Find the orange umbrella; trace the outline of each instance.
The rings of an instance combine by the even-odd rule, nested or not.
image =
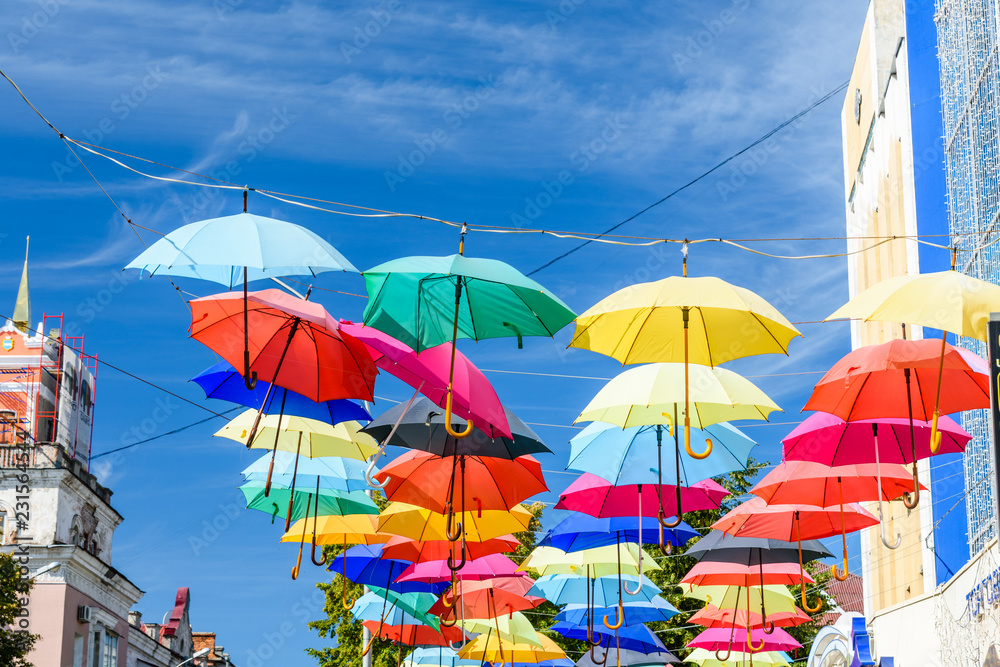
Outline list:
[[[363,626],[371,632],[374,636],[391,640],[404,645],[412,646],[417,645],[446,646],[463,640],[465,635],[462,630],[456,628],[442,627],[440,631],[426,625],[380,625],[379,621],[370,620],[363,622]]]
[[[428,613],[439,615],[443,622],[454,621],[460,609],[464,610],[465,616],[469,618],[492,618],[496,616],[534,608],[545,602],[544,598],[526,595],[535,581],[526,575],[518,577],[505,577],[479,581],[460,581],[429,609]]]
[[[447,540],[440,540],[420,541],[400,536],[393,536],[386,544],[382,552],[382,558],[420,562],[448,559],[453,553],[453,543]],[[489,539],[483,542],[466,542],[467,557],[471,559],[480,558],[490,554],[512,552],[520,545],[520,541],[512,535],[507,535],[497,538]]]

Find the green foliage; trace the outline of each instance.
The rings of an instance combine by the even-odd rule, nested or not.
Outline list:
[[[21,578],[19,565],[9,553],[0,553],[0,665],[12,667],[33,667],[26,657],[39,636],[16,630],[18,610],[27,605],[27,597],[33,582]]]

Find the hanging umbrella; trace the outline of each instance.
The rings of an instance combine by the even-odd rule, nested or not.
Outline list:
[[[278,451],[272,455],[268,453],[256,460],[241,473],[247,481],[265,481],[268,469],[272,470],[272,484],[291,488],[293,480],[297,480],[301,486],[308,488],[319,482],[321,488],[347,492],[365,490],[369,486],[363,481],[365,463],[359,460],[336,457],[322,457],[299,459],[294,453]]]
[[[689,622],[695,624],[716,628],[729,628],[735,624],[741,627],[756,627],[763,626],[765,621],[770,625],[782,627],[792,627],[812,622],[813,618],[797,607],[795,612],[773,612],[767,615],[766,619],[759,613],[742,609],[720,609],[709,603],[703,608],[690,617]]]
[[[381,544],[358,544],[342,552],[334,558],[328,569],[333,572],[339,572],[347,579],[357,584],[372,586],[399,593],[424,592],[439,594],[448,586],[437,583],[428,583],[417,581],[399,581],[399,577],[412,563],[381,558]]]
[[[508,615],[496,615],[484,619],[468,618],[458,623],[468,632],[476,634],[482,634],[492,630],[494,635],[507,642],[530,644],[541,648],[542,644],[537,633],[529,620],[521,612],[515,612]]]
[[[761,537],[734,537],[720,530],[713,530],[702,537],[685,551],[684,555],[702,561],[731,563],[750,566],[764,565],[797,561],[799,551],[797,543],[778,539]],[[833,556],[832,552],[817,539],[801,540],[801,551],[804,562]]]
[[[882,321],[894,321],[938,329],[942,332],[935,400],[933,409],[931,447],[935,453],[940,445],[936,434],[939,416],[947,410],[940,409],[947,332],[987,342],[987,325],[990,313],[1000,309],[1000,286],[954,271],[957,248],[952,253],[952,271],[892,277],[880,282],[858,295],[826,319],[849,318]]]
[[[655,596],[647,601],[639,601],[633,602],[626,599],[623,604],[623,625],[627,626],[668,620],[679,612],[674,606],[659,596]],[[588,616],[599,617],[606,615],[613,617],[616,612],[617,607],[598,607],[592,608],[582,604],[567,604],[555,617],[555,621],[563,621],[573,625],[583,625],[587,623]]]
[[[445,427],[454,438],[468,436],[474,426],[470,420],[465,431],[453,431],[451,422],[455,368],[455,346],[459,337],[480,339],[516,336],[520,348],[522,336],[552,336],[576,316],[566,305],[539,285],[503,262],[464,257],[464,240],[467,229],[463,224],[460,239],[459,254],[446,257],[412,257],[393,260],[364,272],[369,301],[364,312],[364,323],[384,332],[419,352],[448,341],[448,327],[452,346],[445,403]],[[450,320],[445,316],[453,300],[454,312]]]
[[[619,567],[623,573],[638,575],[638,569],[641,558],[639,544],[631,543],[623,543],[570,552],[547,546],[537,546],[519,566],[520,570],[533,572],[539,575],[552,574],[574,574],[592,577],[607,576],[616,573]],[[653,570],[661,569],[649,555],[645,553],[644,558],[650,562],[648,569]]]
[[[945,413],[989,407],[990,401],[988,368],[984,360],[970,352],[944,344],[940,360],[934,340],[894,340],[887,343],[858,348],[839,360],[817,384],[804,410],[816,410],[833,414],[847,421],[867,419],[898,418],[926,421],[931,418],[937,409]],[[915,433],[911,438],[912,471],[915,486],[919,483],[917,477]],[[942,383],[947,390],[942,401],[932,399],[936,383]],[[919,493],[912,500],[904,499],[907,508],[914,509],[919,501]]]
[[[680,546],[701,534],[684,522],[675,528],[665,529],[653,518],[643,518],[640,531],[634,517],[614,517],[601,519],[582,514],[572,514],[552,528],[538,541],[538,545],[553,547],[569,552],[617,544],[618,542],[653,543],[662,535],[663,543]]]
[[[728,630],[721,628],[708,628],[700,633],[691,641],[685,645],[689,648],[699,648],[711,651],[719,651],[725,648],[729,650],[745,653],[756,653],[760,651],[786,651],[801,648],[801,644],[785,631],[777,627],[772,634],[765,634],[763,630],[759,628],[751,630],[747,638],[735,637]],[[755,646],[759,641],[761,645]]]
[[[696,564],[682,579],[680,583],[695,585],[736,585],[746,587],[764,585],[797,585],[802,575],[796,562],[749,565],[710,561],[703,561]],[[816,583],[808,573],[804,573],[805,583]]]
[[[690,408],[690,364],[717,365],[733,359],[767,353],[787,353],[787,347],[792,338],[801,335],[777,310],[753,292],[733,285],[714,277],[688,278],[685,247],[684,277],[672,277],[654,282],[632,285],[610,295],[576,318],[576,329],[570,346],[588,349],[613,357],[623,364],[661,362],[684,362],[684,444],[689,454],[696,454],[690,445],[691,412]],[[711,453],[711,446],[697,456],[703,458]]]
[[[762,601],[775,612],[793,612],[797,609],[794,604],[794,598],[784,586],[778,585],[768,585],[761,587],[747,587],[727,585],[697,586],[682,584],[683,596],[709,602],[721,609],[750,609],[759,607]]]
[[[354,617],[360,620],[379,620],[384,617],[388,609],[393,608],[401,611],[415,619],[417,623],[421,623],[437,628],[438,618],[428,611],[437,598],[434,594],[422,592],[412,592],[400,593],[374,586],[369,586],[367,592],[358,600],[351,612]],[[379,607],[378,614],[372,613]]]
[[[883,500],[890,501],[914,490],[914,480],[903,466],[889,463],[884,471],[878,464],[858,464],[847,466],[831,467],[808,461],[785,461],[773,469],[750,490],[769,504],[782,504],[797,503],[824,507],[853,502],[877,500],[880,505]],[[831,573],[840,581],[845,581],[849,573],[846,539],[846,532],[842,531],[843,551],[843,570],[839,573],[835,564]]]
[[[591,658],[590,652],[584,652],[581,658],[575,663],[577,667],[595,667],[606,664],[610,660],[620,667],[648,667],[656,665],[672,664],[681,662],[678,658],[668,651],[662,650],[649,653],[644,653],[622,649],[616,650],[612,648],[608,650],[602,661],[598,662]]]
[[[752,663],[763,666],[772,667],[787,667],[791,664],[784,653],[779,651],[763,651],[755,653],[732,652],[726,659],[720,659],[712,652],[705,649],[696,649],[687,656],[684,662],[699,665],[699,667],[743,667]]]
[[[377,366],[408,384],[442,408],[445,404],[449,377],[448,371],[453,345],[447,343],[418,352],[374,327],[368,327],[341,320],[339,328],[365,344],[369,349]],[[475,426],[491,437],[512,437],[505,411],[495,390],[483,373],[460,351],[455,350],[455,371],[452,390],[453,394],[452,404],[454,415],[471,420]]]
[[[762,499],[755,497],[736,507],[711,526],[735,536],[760,537],[770,537],[789,541],[794,537],[800,545],[802,539],[820,539],[842,533],[851,532],[878,524],[878,519],[855,503],[830,507],[822,507],[800,504],[768,505]],[[804,575],[801,582],[802,607],[811,612],[818,611],[821,605],[810,607],[805,598]],[[801,555],[799,560],[800,572],[803,565]]]
[[[454,544],[448,540],[430,541],[420,541],[400,536],[393,536],[385,545],[383,551],[383,557],[394,558],[418,563],[439,560],[445,560],[453,554]],[[515,551],[521,542],[512,535],[506,535],[481,542],[467,542],[465,547],[468,559],[475,559],[491,554]]]
[[[594,579],[583,576],[560,574],[542,576],[536,580],[529,594],[543,597],[559,606],[566,604],[581,604],[587,602],[588,590],[594,607],[617,607],[619,598],[619,578],[615,576],[607,576]],[[644,585],[639,593],[631,597],[635,600],[643,600],[648,601],[661,592],[649,579],[644,577]],[[622,575],[621,579],[630,583],[637,583],[638,577],[630,575]]]
[[[403,503],[392,502],[379,514],[378,531],[393,535],[399,535],[417,540],[447,540],[446,533],[449,529],[446,515],[423,508]],[[533,516],[523,506],[517,505],[509,511],[485,510],[481,512],[471,511],[456,516],[465,526],[464,539],[468,541],[483,541],[511,533],[527,530]]]
[[[481,662],[472,660],[466,660],[459,658],[457,652],[452,649],[444,647],[418,647],[413,650],[402,663],[402,667],[481,667]]]
[[[643,508],[642,516],[651,517],[657,516],[659,509],[657,505],[659,498],[663,498],[663,509],[666,516],[677,515],[677,506],[674,498],[677,487],[673,485],[641,484],[624,484],[616,485],[595,474],[584,473],[570,484],[562,493],[559,501],[553,508],[584,513],[599,518],[634,516],[640,503]],[[680,488],[683,507],[688,511],[719,509],[722,500],[730,494],[726,489],[712,479],[706,479]]]
[[[408,451],[384,467],[376,476],[377,481],[387,482],[383,487],[388,499],[423,507],[445,514],[453,506],[478,510],[507,510],[527,498],[548,490],[538,461],[529,455],[513,459],[473,456],[443,457],[420,451]]]
[[[200,386],[208,398],[228,401],[269,414],[278,412],[280,406],[284,404],[284,413],[334,424],[349,420],[369,422],[372,417],[366,409],[354,402],[346,399],[337,399],[318,403],[295,392],[278,386],[272,390],[270,383],[258,382],[252,390],[246,388],[243,377],[227,361],[220,361],[189,380]]]
[[[509,558],[501,554],[492,554],[476,559],[469,559],[460,567],[455,569],[455,578],[459,580],[481,580],[501,577],[518,576],[518,565]],[[411,564],[397,579],[401,582],[441,582],[452,578],[452,570],[448,567],[448,560],[438,560]]]
[[[506,642],[490,633],[480,635],[460,649],[458,653],[460,657],[496,663],[502,660],[506,663],[524,663],[537,664],[546,660],[554,660],[566,658],[565,654],[552,639],[540,634],[536,638],[541,647],[530,644]]]
[[[371,632],[374,638],[384,638],[403,645],[412,646],[422,645],[427,646],[449,646],[463,640],[464,634],[460,629],[444,627],[437,629],[427,625],[414,625],[410,624],[398,625],[381,624],[377,621],[365,621],[361,624]]]
[[[244,496],[248,508],[264,512],[272,516],[288,517],[294,520],[306,518],[306,507],[308,492],[300,489],[296,491],[285,487],[271,487],[270,496],[264,496],[264,484],[259,481],[250,481],[238,487]],[[374,502],[362,492],[344,492],[331,489],[320,489],[318,493],[313,493],[313,511],[321,515],[332,515],[367,514],[378,515],[378,509]]]
[[[609,646],[614,645],[620,649],[644,652],[667,650],[662,641],[645,626],[641,624],[629,627],[623,626],[615,630],[610,631],[600,626],[595,626],[591,631],[585,626],[572,625],[564,622],[558,622],[546,629],[557,633],[568,639],[587,641],[589,631],[593,639],[602,645]]]
[[[369,401],[374,400],[372,392],[377,369],[366,346],[340,330],[337,323],[321,305],[303,300],[276,289],[248,293],[245,302],[241,294],[234,292],[218,294],[189,301],[193,318],[189,335],[204,344],[235,366],[240,360],[240,342],[245,332],[249,331],[249,368],[262,380],[291,390],[318,402],[332,399],[357,398]],[[242,319],[244,302],[249,312],[249,329]]]
[[[244,191],[243,213],[191,223],[173,231],[151,245],[125,268],[148,272],[152,275],[160,274],[196,278],[220,283],[232,289],[243,279],[243,295],[244,351],[242,360],[247,388],[253,389],[255,377],[250,367],[247,286],[248,281],[291,275],[314,275],[327,271],[359,272],[343,255],[316,234],[295,224],[246,213],[246,191]]]
[[[317,560],[315,553],[316,546],[335,543],[352,544],[360,543],[369,544],[383,542],[388,538],[376,533],[377,515],[361,514],[339,516],[333,515],[310,515],[312,507],[312,498],[307,494],[306,518],[295,521],[282,537],[281,542],[299,542],[298,562],[292,571],[292,578],[297,579],[304,545],[311,532],[311,558],[318,567],[326,564],[326,557]],[[346,607],[346,584],[345,582],[344,601]]]
[[[390,625],[400,625],[404,624],[415,625],[423,624],[434,627],[433,622],[438,621],[433,617],[418,617],[395,606],[386,599],[372,592],[368,592],[358,599],[355,605],[350,611],[356,621],[375,621]]]
[[[469,618],[489,618],[497,614],[507,614],[534,608],[545,602],[545,598],[537,596],[529,596],[528,592],[534,584],[534,580],[526,576],[516,576],[477,581],[460,580],[445,596],[451,598],[439,600],[429,611],[441,617],[443,621],[453,621],[461,608]]]

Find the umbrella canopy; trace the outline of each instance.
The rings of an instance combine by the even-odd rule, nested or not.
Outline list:
[[[542,648],[540,636],[526,616],[518,611],[507,615],[498,615],[488,618],[479,619],[471,618],[458,622],[467,632],[480,634],[486,633],[492,630],[493,634],[508,642],[530,644]]]
[[[796,328],[765,300],[752,292],[714,277],[689,278],[676,276],[653,282],[630,285],[610,295],[576,318],[576,329],[570,346],[588,349],[610,356],[625,364],[684,361],[684,348],[681,344],[681,332],[689,328],[689,358],[692,363],[714,366],[736,358],[769,353],[787,353],[787,347],[792,338],[801,335]],[[685,318],[689,320],[688,327],[683,326]]]
[[[341,422],[335,425],[292,415],[264,415],[250,444],[250,448],[265,449],[275,448],[289,452],[296,452],[306,457],[339,457],[365,460],[378,450],[378,445],[371,437],[361,432],[361,425],[354,421]],[[229,422],[213,435],[241,442],[245,442],[258,414],[253,410],[247,410]]]
[[[539,575],[552,574],[573,574],[596,578],[619,573],[638,575],[641,549],[636,543],[623,543],[570,552],[547,546],[537,546],[519,566],[520,570],[533,572]],[[656,570],[661,569],[647,552],[641,556],[647,570]]]
[[[713,524],[712,528],[737,536],[756,537],[769,537],[788,541],[800,539],[819,539],[839,534],[844,530],[851,532],[878,524],[878,519],[855,502],[843,506],[822,507],[800,504],[767,505],[761,498],[754,497],[733,509]]]
[[[624,371],[606,384],[582,411],[575,421],[601,421],[624,428],[643,425],[677,423],[676,415],[684,416],[684,387],[685,367],[683,363],[656,363],[641,366]],[[767,420],[770,413],[780,409],[767,395],[748,380],[729,370],[697,364],[689,364],[691,425],[696,428],[739,419]]]
[[[385,545],[383,549],[383,557],[405,560],[417,563],[430,561],[445,560],[452,555],[456,544],[448,540],[432,541],[420,541],[400,536],[393,536]],[[521,542],[512,535],[506,535],[481,542],[467,542],[465,547],[467,558],[472,559],[480,558],[491,554],[515,551]]]
[[[725,628],[729,629],[733,627],[755,627],[764,625],[764,618],[759,612],[742,609],[720,609],[709,603],[703,608],[690,617],[689,622],[708,627]],[[794,612],[782,612],[768,613],[766,619],[768,623],[780,627],[792,627],[811,622],[813,618],[797,607]]]
[[[501,554],[491,554],[480,558],[467,560],[462,566],[455,571],[455,578],[461,580],[480,580],[512,576],[519,576],[517,572],[518,566],[509,558]],[[442,582],[452,578],[452,570],[448,567],[446,559],[410,564],[397,580],[401,582]]]
[[[932,340],[894,340],[886,343],[857,348],[838,361],[818,382],[803,410],[816,410],[833,414],[847,421],[867,419],[904,418],[926,421],[932,418],[940,357],[940,343]],[[947,414],[969,409],[988,408],[990,404],[988,367],[983,359],[966,350],[946,344],[943,362],[941,412]]]
[[[593,660],[589,651],[583,653],[582,657],[575,663],[577,667],[595,667],[612,663],[620,667],[646,667],[654,665],[672,664],[681,662],[678,658],[668,651],[662,650],[645,653],[623,649],[616,649],[612,647],[606,651],[606,656],[602,662],[598,663]]]
[[[559,606],[566,604],[586,604],[589,587],[592,606],[605,607],[617,606],[620,596],[620,581],[638,585],[639,578],[631,575],[607,576],[594,579],[575,575],[555,574],[543,576],[536,580],[529,594],[543,597]],[[648,578],[642,577],[643,585],[636,595],[631,596],[631,599],[648,601],[661,592]]]
[[[458,653],[460,657],[479,660],[483,662],[492,662],[497,663],[503,660],[507,663],[526,663],[535,664],[548,660],[556,660],[566,658],[565,654],[553,640],[543,635],[537,635],[537,640],[541,645],[507,642],[490,633],[480,635],[460,649]]]
[[[529,455],[511,459],[475,456],[443,457],[420,451],[409,451],[388,464],[374,478],[385,484],[383,488],[389,499],[423,507],[442,513],[446,512],[448,503],[452,503],[454,507],[481,510],[507,510],[528,497],[548,491],[539,462]]]
[[[721,651],[729,649],[739,652],[774,651],[786,651],[801,648],[802,645],[784,630],[780,628],[774,628],[771,634],[765,633],[763,628],[755,628],[750,631],[750,642],[747,641],[747,633],[734,633],[722,628],[709,628],[701,632],[690,642],[686,646],[690,648],[700,648],[712,651]]]
[[[417,540],[447,540],[447,515],[424,508],[393,501],[380,513],[378,521],[378,531],[393,535],[399,535]],[[507,511],[492,510],[456,512],[454,520],[462,524],[464,531],[464,539],[471,542],[483,541],[511,533],[527,530],[533,515],[522,506],[518,505]]]
[[[292,452],[277,451],[273,457],[274,464],[272,478],[272,485],[291,486],[293,473],[301,486],[313,488],[318,480],[321,487],[341,491],[351,491],[368,490],[368,485],[364,482],[365,462],[358,460],[339,457],[326,457],[306,458],[301,460]],[[272,454],[265,454],[241,472],[247,481],[265,480],[272,460]]]
[[[373,621],[380,622],[390,625],[428,625],[432,627],[437,627],[438,619],[427,615],[415,616],[390,602],[385,598],[380,596],[374,592],[368,592],[358,599],[350,612],[357,621]]]
[[[371,632],[373,636],[390,640],[404,645],[411,646],[423,645],[428,646],[447,646],[462,641],[464,637],[463,631],[458,628],[441,627],[437,629],[426,625],[393,625],[383,624],[378,621],[364,621],[363,626]]]
[[[440,407],[445,407],[449,382],[449,365],[453,350],[451,343],[445,343],[418,353],[399,341],[373,327],[366,327],[341,320],[340,329],[364,343],[370,350],[377,366],[403,381],[427,397]],[[491,437],[512,437],[506,414],[493,386],[476,366],[458,350],[454,350],[455,364],[452,385],[454,414],[464,419],[470,419],[473,424]]]
[[[587,426],[571,440],[571,451],[567,468],[592,473],[614,484],[662,484],[662,478],[679,479],[681,485],[688,486],[705,479],[745,468],[755,442],[728,424],[716,424],[703,430],[691,429],[692,441],[704,443],[706,438],[711,438],[714,444],[712,456],[705,459],[692,458],[682,447],[680,451],[680,468],[676,463],[676,454],[668,450],[665,456],[661,454],[661,445],[670,436],[667,427],[656,425],[631,427],[623,430],[610,424],[596,422]]]
[[[720,660],[715,652],[699,648],[690,653],[684,662],[696,664],[700,667],[742,667],[751,663],[776,667],[786,667],[791,664],[785,654],[779,651],[741,652],[733,651],[729,653],[726,660]]]
[[[367,592],[357,600],[356,606],[352,611],[356,618],[363,620],[380,620],[385,611],[392,607],[401,610],[421,623],[437,628],[439,620],[435,615],[428,613],[429,609],[438,598],[434,594],[423,592],[412,592],[400,593],[374,586],[369,586]],[[368,617],[369,612],[359,613],[358,607],[362,606],[367,601],[371,601],[372,605],[378,604],[380,616],[372,618]]]
[[[403,667],[481,667],[481,662],[472,660],[466,660],[459,658],[457,652],[452,649],[444,647],[417,647],[410,653],[402,663]]]
[[[476,427],[467,437],[457,439],[448,434],[444,424],[444,412],[427,398],[419,397],[408,408],[404,402],[377,416],[363,431],[389,445],[425,451],[441,456],[474,455],[506,458],[510,459],[529,454],[551,452],[534,432],[509,411],[504,412],[513,435],[510,439],[502,437],[492,438]],[[453,417],[452,424],[461,427],[463,423]],[[386,440],[398,421],[398,426],[391,439]]]
[[[327,568],[331,571],[342,573],[346,578],[357,584],[372,586],[399,593],[406,592],[428,592],[438,594],[446,588],[446,584],[412,581],[402,582],[397,579],[411,564],[407,562],[380,558],[382,549],[381,544],[359,544],[348,549],[335,557]]]
[[[703,561],[730,563],[758,567],[760,563],[764,565],[797,561],[799,552],[796,542],[771,538],[755,537],[734,537],[719,530],[713,530],[702,537],[685,551],[684,555]],[[801,544],[802,557],[804,562],[833,556],[832,552],[818,540],[803,540]]]
[[[528,592],[534,584],[534,580],[526,576],[515,576],[476,581],[459,580],[446,596],[450,596],[455,602],[448,607],[441,599],[430,608],[430,612],[439,615],[442,619],[451,620],[460,614],[459,610],[469,618],[486,618],[534,608],[545,602],[545,598],[537,596],[529,596]]]
[[[683,596],[709,602],[721,609],[755,609],[761,607],[762,602],[767,606],[768,613],[787,612],[795,612],[794,598],[785,586],[777,585],[767,585],[760,587],[747,587],[727,585],[705,586],[694,586],[682,584]]]
[[[641,506],[643,516],[656,517],[659,510],[658,501],[662,496],[664,513],[668,516],[676,515],[677,511],[675,496],[677,488],[673,485],[641,484],[629,484],[615,485],[599,476],[591,473],[584,473],[570,484],[562,494],[554,508],[579,512],[601,518],[628,516],[636,516]],[[719,508],[723,499],[729,495],[728,491],[712,479],[706,479],[687,487],[681,487],[682,504],[686,511],[690,511]]]
[[[924,459],[934,455],[930,448],[931,423],[914,419],[911,430],[910,422],[903,418],[890,419],[886,418],[861,420],[846,422],[838,416],[818,411],[808,417],[783,439],[783,458],[787,460],[807,460],[831,466],[872,463],[878,460],[882,463],[895,464],[914,462],[910,437],[912,432],[916,451],[916,459]],[[972,436],[949,417],[940,417],[937,430],[943,435],[938,454],[962,453]]]
[[[339,399],[318,403],[288,389],[277,387],[272,390],[270,383],[258,382],[253,389],[247,389],[243,376],[226,361],[220,361],[190,380],[201,386],[208,398],[228,401],[269,414],[282,411],[286,414],[309,418],[333,424],[349,420],[369,422],[372,417],[365,408],[347,399]]]
[[[318,402],[334,399],[355,398],[372,401],[376,367],[367,348],[359,341],[340,331],[337,323],[321,305],[303,300],[275,288],[246,294],[231,291],[189,301],[192,312],[191,337],[204,344],[235,366],[243,362],[244,332],[248,333],[249,370],[262,380],[292,390]],[[248,321],[244,325],[244,305],[248,311]]]
[[[798,585],[803,577],[806,583],[816,583],[808,573],[802,573],[797,562],[762,564],[756,566],[705,560],[696,564],[684,577],[680,583],[702,586],[707,585],[734,585],[746,587],[757,585]]]
[[[769,504],[781,504],[796,503],[821,506],[834,506],[841,502],[875,501],[879,498],[890,501],[914,490],[911,474],[900,464],[884,464],[878,467],[872,463],[832,467],[809,461],[784,461],[773,469],[752,488],[751,492]]]
[[[674,606],[659,596],[656,596],[647,601],[631,602],[626,598],[622,607],[625,626],[668,620],[679,612]],[[588,621],[588,616],[593,619],[600,619],[606,616],[612,619],[616,618],[617,607],[593,607],[583,604],[568,604],[556,615],[555,620],[565,622],[574,625],[585,625]]]
[[[465,257],[460,254],[443,257],[407,257],[387,262],[363,272],[369,297],[363,318],[364,324],[379,329],[419,352],[451,340],[453,324],[451,310],[459,298],[457,337],[478,340],[501,337],[552,336],[576,316],[562,301],[509,265],[495,260]]]
[[[564,622],[557,622],[547,629],[558,633],[567,639],[584,640],[588,639],[588,633],[605,647],[616,646],[623,649],[642,652],[659,651],[666,651],[666,647],[652,631],[644,625],[623,626],[616,630],[609,630],[602,624],[595,624],[590,630],[585,626],[572,625]]]
[[[317,496],[313,490],[293,490],[289,488],[272,485],[269,495],[265,495],[264,483],[260,481],[250,481],[238,487],[246,499],[248,508],[261,511],[273,516],[286,517],[290,506],[292,521],[307,517],[307,497],[311,494],[312,505],[309,509],[311,515],[325,515],[378,514],[378,509],[374,502],[363,492],[343,492],[330,489],[320,489],[317,506]]]
[[[314,535],[314,544],[377,544],[385,542],[390,536],[376,532],[377,516],[368,514],[333,516],[322,516],[297,520],[282,537],[281,542],[296,542],[309,541],[309,536]]]
[[[659,538],[660,525],[655,517],[644,517],[641,522],[641,532],[635,517],[621,517],[597,518],[582,514],[572,514],[548,531],[537,544],[541,546],[553,547],[569,552],[629,542],[656,543]],[[678,546],[686,544],[689,540],[701,534],[684,522],[674,528],[663,528],[664,541]]]
[[[249,281],[289,275],[313,275],[327,271],[359,272],[344,256],[318,235],[299,225],[243,212],[235,215],[209,219],[185,225],[171,232],[151,245],[124,268],[146,271],[153,275],[168,275],[209,280],[232,288],[244,279],[244,266]]]

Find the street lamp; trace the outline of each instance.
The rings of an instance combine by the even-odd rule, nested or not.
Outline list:
[[[34,574],[30,575],[29,579],[33,580],[39,576],[46,573],[51,572],[55,572],[61,567],[61,563],[57,562],[50,562],[50,563],[37,570]]]
[[[198,658],[204,657],[210,653],[212,649],[207,647],[196,652],[189,658],[176,665],[176,667],[180,667],[185,664],[190,662]]]

